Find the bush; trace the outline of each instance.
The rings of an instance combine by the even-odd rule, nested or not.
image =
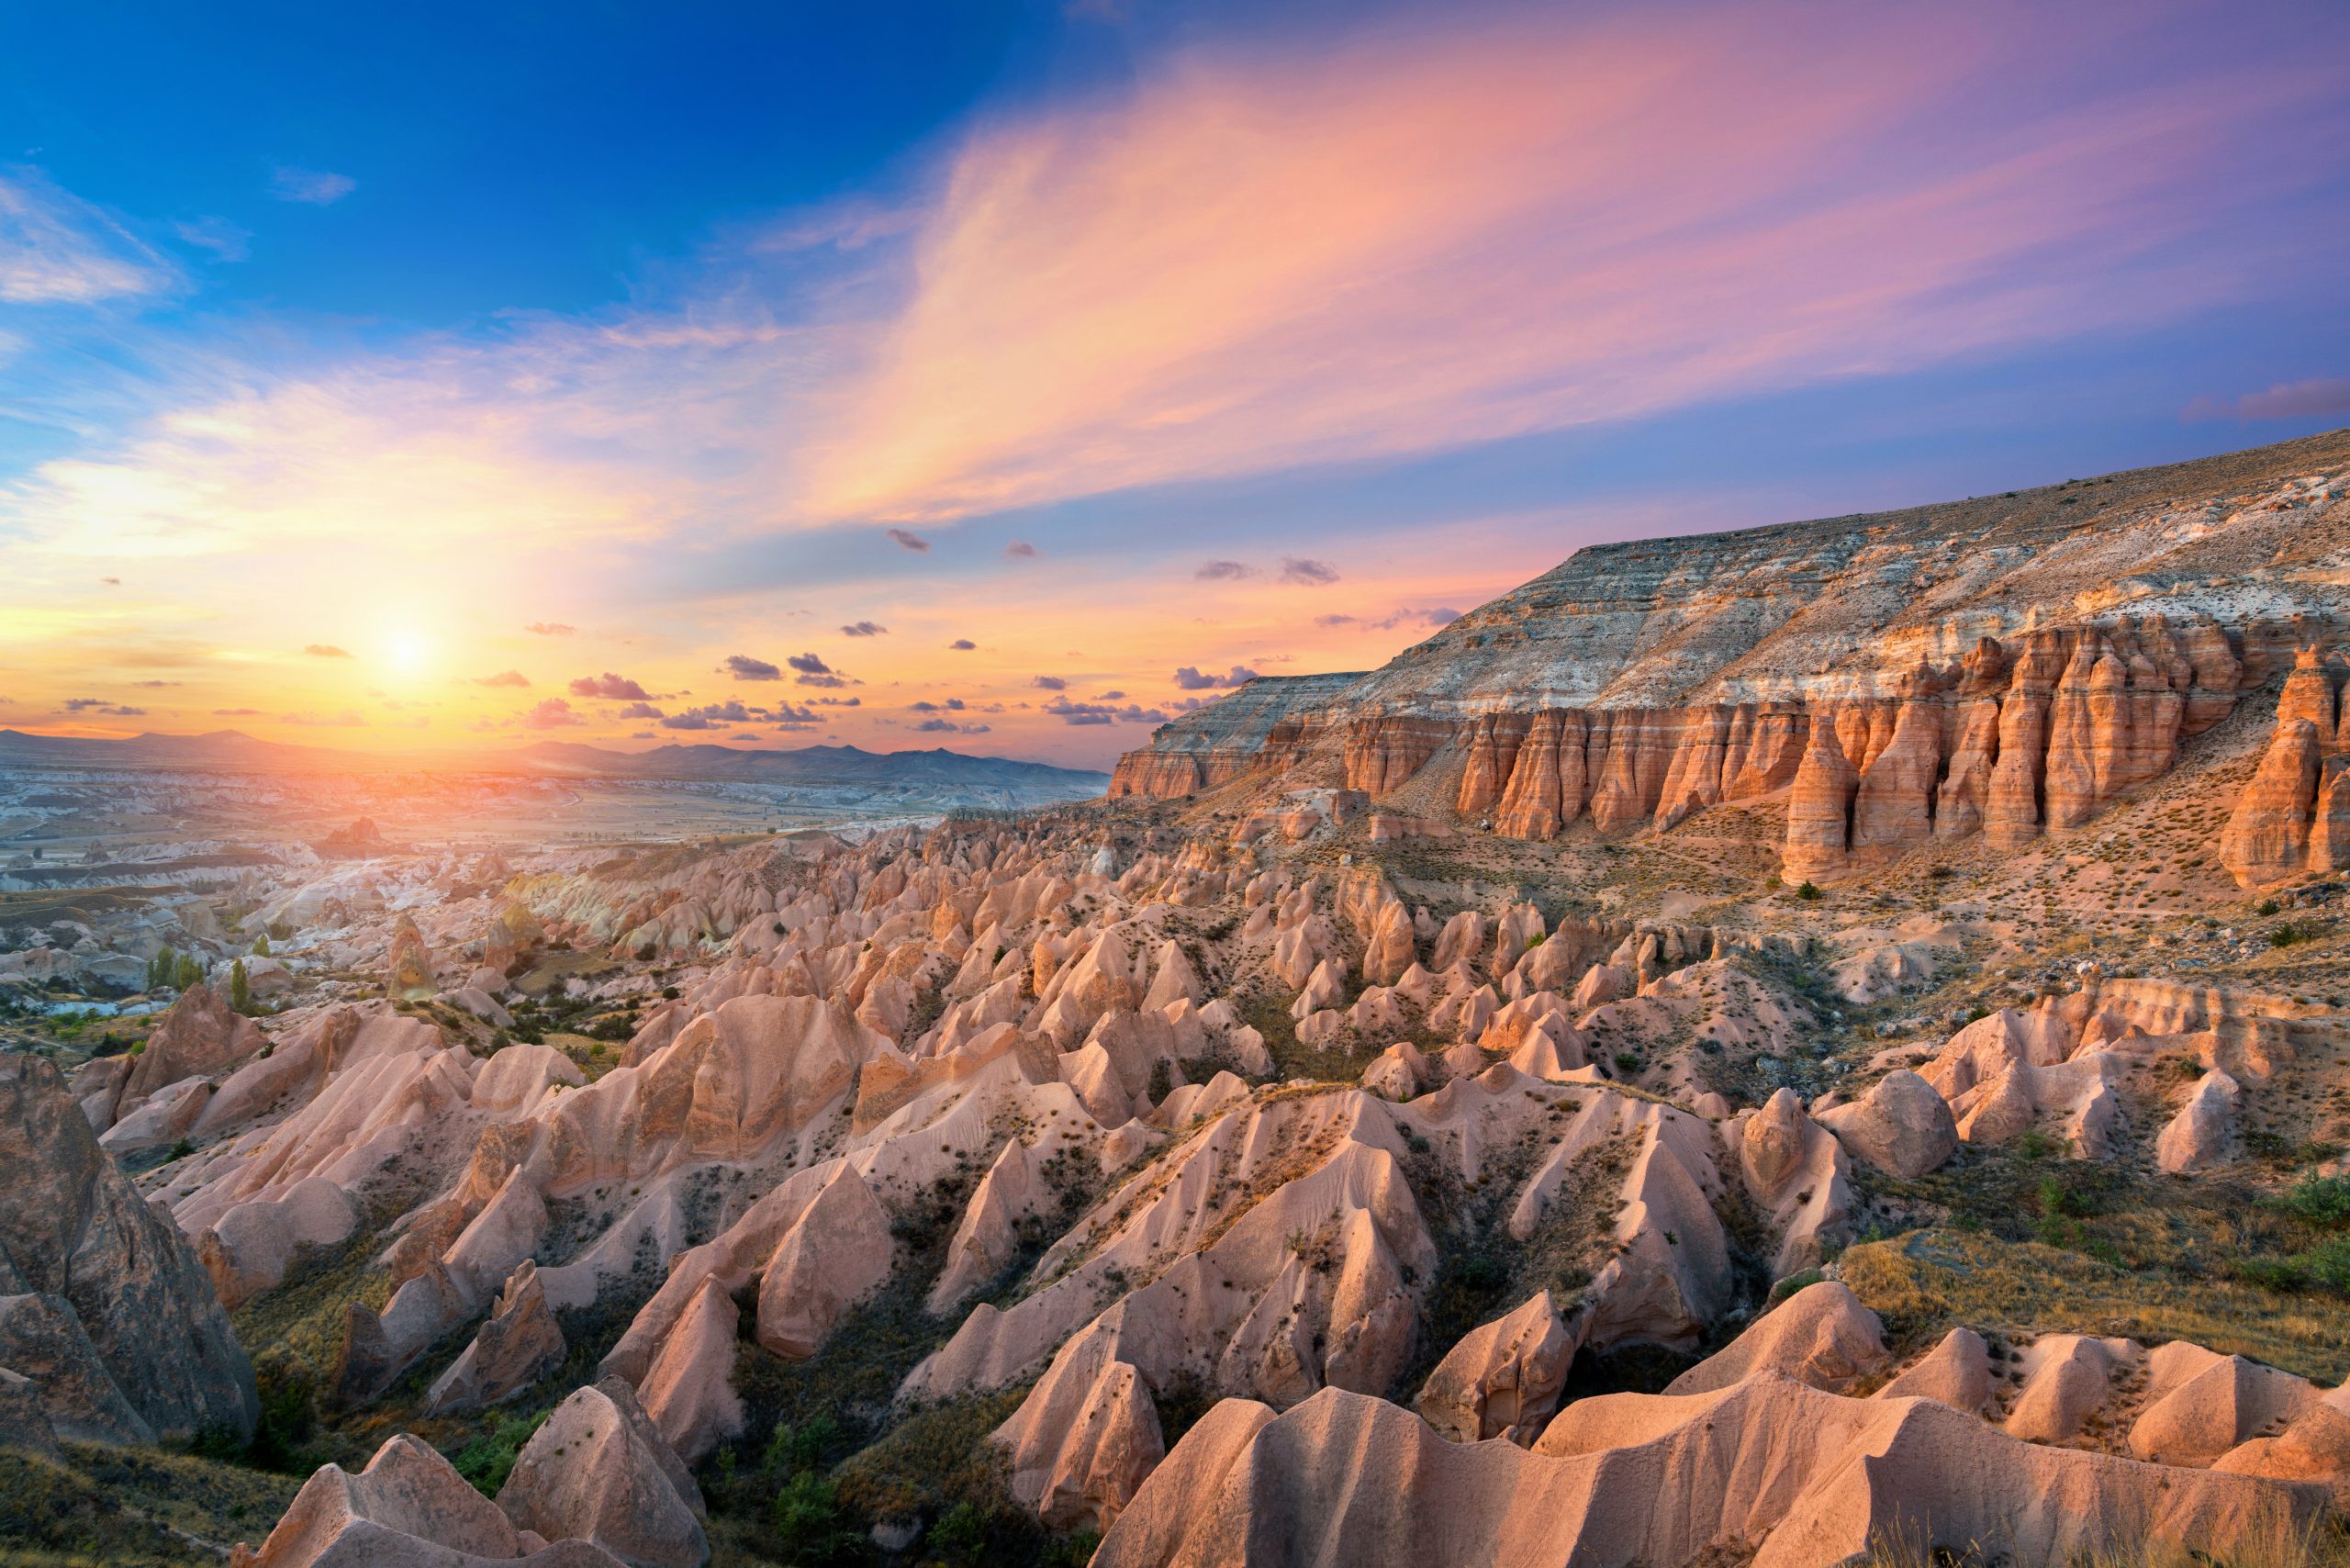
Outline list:
[[[2279,1206],[2310,1224],[2333,1228],[2350,1226],[2350,1176],[2307,1177],[2276,1201]]]
[[[494,1429],[474,1439],[454,1457],[453,1466],[485,1496],[494,1498],[509,1478],[520,1451],[551,1414],[551,1409],[528,1417],[509,1417],[500,1422]]]
[[[1789,1298],[1802,1290],[1825,1279],[1823,1271],[1818,1269],[1811,1269],[1792,1275],[1779,1282],[1773,1290],[1771,1299],[1774,1305]]]
[[[1818,901],[1823,895],[1820,889],[1814,883],[1807,879],[1799,885],[1796,891],[1796,895],[1798,899],[1807,902]]]
[[[834,1484],[811,1471],[792,1477],[778,1493],[770,1508],[777,1543],[789,1563],[811,1565],[856,1562],[864,1556],[864,1538],[844,1518]]]

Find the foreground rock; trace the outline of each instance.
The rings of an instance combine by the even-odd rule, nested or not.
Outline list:
[[[480,1495],[435,1450],[404,1434],[387,1440],[357,1475],[329,1463],[312,1475],[257,1552],[241,1544],[231,1557],[231,1568],[471,1568],[488,1563],[523,1563],[532,1568],[617,1568],[622,1560],[585,1540],[565,1540],[550,1547],[536,1533],[519,1529],[497,1506]]]
[[[253,1374],[196,1253],[181,1232],[144,1201],[97,1144],[81,1109],[52,1066],[33,1057],[0,1056],[0,1166],[11,1189],[0,1205],[0,1364],[33,1380],[49,1425],[63,1435],[123,1442],[185,1440],[208,1429],[250,1436],[259,1413]]]

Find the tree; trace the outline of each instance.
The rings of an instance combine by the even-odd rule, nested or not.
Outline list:
[[[164,945],[150,962],[147,978],[147,987],[151,990],[173,984],[176,970],[175,955],[170,945]]]
[[[171,983],[178,990],[185,991],[201,983],[203,977],[203,969],[194,955],[183,955],[177,958]]]
[[[248,976],[243,959],[240,957],[232,965],[230,980],[231,1003],[233,1009],[241,1013],[247,1010],[252,1002]]]
[[[257,938],[252,949],[252,956],[260,957],[271,957],[271,951],[268,934],[265,932]]]

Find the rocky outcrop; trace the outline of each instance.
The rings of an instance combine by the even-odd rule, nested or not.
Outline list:
[[[1882,1323],[1841,1282],[1823,1281],[1805,1287],[1767,1313],[1720,1351],[1674,1379],[1663,1391],[1668,1394],[1708,1394],[1766,1372],[1840,1394],[1860,1377],[1881,1367],[1886,1357]]]
[[[1398,1406],[1331,1389],[1281,1415],[1236,1402],[1220,1406],[1181,1441],[1106,1533],[1095,1568],[1149,1568],[1247,1562],[1343,1562],[1366,1568],[1415,1568],[1425,1563],[1694,1563],[1733,1546],[1761,1568],[1797,1568],[1851,1561],[1905,1539],[1920,1558],[1995,1539],[2016,1562],[2057,1563],[2146,1538],[2222,1555],[2232,1542],[2294,1538],[2317,1515],[2322,1488],[2244,1475],[2143,1465],[2100,1454],[2027,1444],[1929,1398],[1846,1398],[1765,1372],[1698,1395],[1610,1394],[1577,1401],[1552,1421],[1530,1453],[1507,1443],[1452,1444]]]
[[[587,1541],[564,1541],[548,1547],[542,1537],[526,1538],[499,1507],[473,1488],[437,1450],[403,1434],[388,1439],[356,1475],[330,1463],[312,1474],[259,1550],[239,1546],[229,1568],[476,1568],[487,1563],[515,1563],[530,1568],[619,1568],[621,1559]]]
[[[262,1050],[269,1043],[255,1023],[232,1012],[227,999],[200,983],[188,989],[170,1008],[150,1036],[145,1047],[133,1063],[106,1124],[132,1115],[155,1093],[189,1078],[216,1074]]]
[[[2274,886],[2307,873],[2350,869],[2350,728],[2335,718],[2339,703],[2334,686],[2340,658],[2322,660],[2315,646],[2303,646],[2280,694],[2276,727],[2265,754],[2239,796],[2220,839],[2220,860],[2244,888],[2255,890]]]
[[[12,1185],[0,1215],[0,1364],[34,1379],[52,1427],[119,1440],[185,1439],[209,1428],[251,1434],[258,1414],[253,1373],[194,1249],[177,1227],[145,1201],[98,1146],[84,1115],[53,1067],[38,1058],[0,1054],[0,1165]],[[58,1369],[53,1382],[43,1379],[42,1367]]]
[[[558,1406],[520,1452],[496,1504],[516,1528],[546,1539],[587,1540],[634,1568],[701,1568],[711,1553],[702,1525],[703,1501],[698,1486],[621,1379],[610,1378],[572,1393]]]
[[[518,1394],[563,1361],[566,1341],[547,1303],[534,1261],[525,1260],[506,1284],[490,1316],[459,1357],[429,1390],[426,1407],[430,1414],[446,1414],[498,1404]]]
[[[1549,1292],[1543,1290],[1503,1317],[1472,1331],[1449,1350],[1428,1377],[1415,1404],[1421,1416],[1438,1432],[1462,1443],[1504,1437],[1522,1447],[1530,1446],[1556,1407],[1579,1339],[1561,1319]]]
[[[2157,1162],[2164,1171],[2176,1174],[2199,1170],[2228,1159],[2235,1148],[2235,1113],[2243,1093],[2235,1080],[2216,1068],[2199,1080],[2181,1108],[2157,1137]]]
[[[1926,1174],[1946,1161],[1957,1149],[1959,1137],[1949,1105],[1931,1085],[1913,1071],[1898,1069],[1875,1083],[1859,1101],[1820,1111],[1817,1118],[1857,1158],[1888,1174],[1906,1179]]]
[[[1121,756],[1107,791],[1112,798],[1133,796],[1178,796],[1221,786],[1264,765],[1277,728],[1295,728],[1298,715],[1308,713],[1340,694],[1360,677],[1355,672],[1302,677],[1258,677],[1207,706],[1160,728],[1151,748]]]

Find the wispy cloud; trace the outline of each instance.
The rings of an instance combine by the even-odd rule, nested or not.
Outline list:
[[[157,294],[177,281],[172,266],[111,217],[58,187],[37,170],[19,167],[0,171],[0,302],[20,305],[90,305],[109,299]]]
[[[2199,398],[2189,404],[2181,416],[2190,420],[2232,420],[2242,421],[2331,417],[2350,414],[2350,377],[2311,379],[2272,386],[2264,391],[2242,395],[2233,398]]]
[[[1350,46],[1192,54],[1146,77],[1129,96],[992,122],[958,152],[944,198],[919,231],[914,295],[822,444],[812,502],[822,512],[934,519],[1182,478],[1417,453],[1805,382],[1914,367],[2241,296],[2260,270],[2211,246],[2203,267],[2177,265],[2167,248],[2211,234],[2212,207],[2290,178],[2248,132],[2301,113],[2340,130],[2340,95],[2323,70],[2288,68],[2187,92],[2081,75],[2067,97],[2042,73],[2049,58],[2096,59],[2127,19],[1996,5],[1962,10],[1719,5],[1606,14],[1519,13],[1499,25],[1382,34]]]
[[[276,200],[322,206],[330,205],[347,196],[356,188],[356,180],[345,174],[284,164],[273,167],[268,185],[269,194]]]
[[[216,259],[224,262],[238,262],[248,259],[252,232],[227,219],[216,216],[176,221],[173,230],[183,241],[212,252]]]

